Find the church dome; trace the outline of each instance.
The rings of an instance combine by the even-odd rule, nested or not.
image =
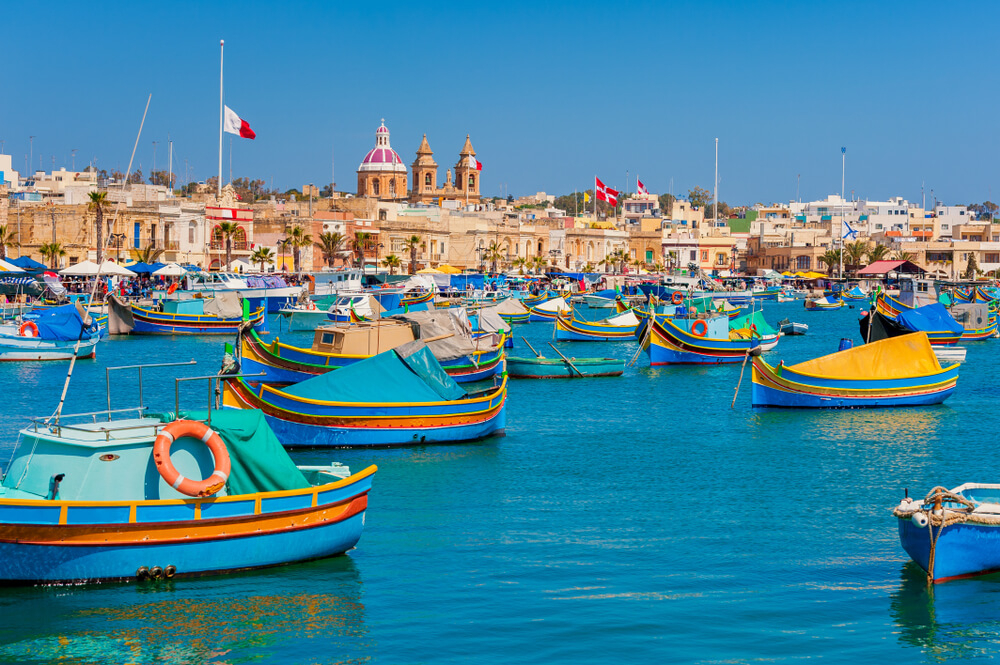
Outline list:
[[[390,134],[384,123],[384,118],[381,125],[376,131],[376,146],[368,152],[359,167],[358,172],[393,172],[406,173],[407,169],[400,157],[391,147],[389,139]]]

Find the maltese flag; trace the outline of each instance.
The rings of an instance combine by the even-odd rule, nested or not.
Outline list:
[[[239,117],[234,111],[227,106],[224,106],[224,130],[225,132],[237,135],[243,138],[254,139],[256,135],[247,122]]]
[[[482,163],[477,160],[475,156],[470,155],[468,159],[469,163],[469,166],[481,171],[483,167]]]
[[[643,195],[647,195],[648,191],[643,183],[637,177],[637,193]]]

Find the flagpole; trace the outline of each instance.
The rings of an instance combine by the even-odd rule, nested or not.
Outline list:
[[[595,223],[597,220],[597,178],[595,174],[594,179],[594,208],[593,213],[594,211],[594,217]]]
[[[219,134],[218,169],[217,196],[221,199],[222,187],[222,166],[223,134],[224,113],[223,104],[223,70],[224,40],[220,40],[220,111]]]
[[[844,203],[845,185],[846,159],[846,147],[842,147],[842,186],[841,209],[841,219],[842,225],[840,243],[840,257],[839,277],[843,278],[843,251],[844,245],[843,230],[843,226],[845,219]]]

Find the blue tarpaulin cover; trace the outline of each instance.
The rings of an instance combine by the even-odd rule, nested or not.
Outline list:
[[[166,266],[166,264],[156,262],[158,263],[149,264],[142,262],[137,262],[133,264],[125,266],[128,270],[138,274],[149,274]]]
[[[383,309],[384,310],[395,310],[400,308],[403,295],[398,292],[388,292],[384,293],[374,292],[369,295],[377,300]]]
[[[943,305],[935,303],[909,310],[905,310],[898,315],[897,322],[907,329],[914,331],[932,332],[951,331],[957,335],[963,333],[964,329],[963,325],[957,322]]]
[[[31,271],[41,271],[49,269],[45,265],[26,256],[22,256],[14,259],[8,259],[8,262],[13,264],[23,269]]]
[[[86,339],[99,335],[99,328],[93,326],[89,329],[85,328],[81,317],[75,305],[65,305],[48,309],[33,311],[23,315],[23,318],[34,322],[38,328],[40,339],[68,341],[74,341],[81,338]]]
[[[484,276],[481,274],[465,274],[461,275],[451,275],[450,282],[451,287],[461,290],[472,289],[482,289],[484,286]]]

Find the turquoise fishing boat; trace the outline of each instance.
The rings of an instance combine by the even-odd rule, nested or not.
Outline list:
[[[625,360],[610,358],[571,358],[564,360],[560,358],[530,357],[507,357],[507,373],[510,378],[537,379],[599,377],[621,376],[624,371]]]
[[[753,358],[752,379],[752,404],[756,407],[819,408],[838,408],[923,406],[941,403],[953,393],[957,385],[959,364],[942,368],[931,346],[926,333],[918,332],[884,339],[790,366],[779,363],[775,368],[759,357]]]
[[[824,298],[812,299],[808,299],[804,301],[804,306],[807,311],[819,311],[834,310],[842,308],[844,306],[844,302],[840,299],[835,297],[822,297]]]
[[[201,412],[153,414],[140,407],[33,419],[21,433],[0,487],[0,584],[73,583],[109,580],[128,581],[204,575],[280,565],[341,554],[355,547],[361,536],[375,466],[353,475],[341,466],[295,466],[259,411]]]
[[[628,310],[623,313],[598,321],[593,322],[577,319],[574,310],[557,317],[555,324],[555,336],[558,341],[601,341],[634,340],[641,321],[632,310]]]
[[[854,286],[853,288],[845,291],[841,294],[841,298],[846,301],[862,301],[869,298],[869,293],[865,291],[858,286]]]
[[[649,356],[651,365],[680,364],[717,364],[742,362],[748,354],[760,352],[761,338],[750,331],[731,331],[728,316],[724,314],[705,318],[669,318],[657,316],[645,319],[637,335],[642,340],[642,348]]]
[[[993,573],[1000,572],[1000,484],[966,483],[950,490],[940,486],[933,488],[922,501],[906,497],[894,509],[901,546],[910,558],[926,572],[928,581],[933,584]]]
[[[391,446],[468,441],[504,434],[505,424],[506,377],[495,387],[469,394],[448,376],[423,342],[417,341],[286,387],[250,382],[243,378],[226,379],[222,389],[222,404],[227,409],[260,409],[285,446],[325,447]]]

